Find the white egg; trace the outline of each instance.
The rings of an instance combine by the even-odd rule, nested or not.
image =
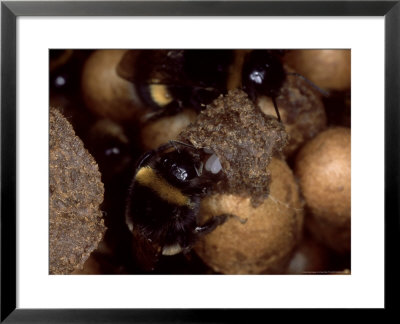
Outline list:
[[[209,171],[214,174],[217,174],[222,168],[219,158],[214,154],[206,161],[205,168],[208,172]]]

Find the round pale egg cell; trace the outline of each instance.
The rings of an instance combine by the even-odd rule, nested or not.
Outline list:
[[[295,174],[298,178],[301,190],[306,202],[307,211],[306,222],[306,226],[313,235],[315,237],[332,249],[340,253],[345,253],[350,251],[351,218],[351,132],[349,128],[341,127],[335,127],[327,130],[319,134],[305,145],[302,148],[296,157],[295,164]]]
[[[165,116],[153,121],[149,121],[142,126],[140,133],[141,139],[141,143],[144,149],[149,150],[155,149],[164,144],[170,140],[177,139],[178,135],[192,122],[196,119],[196,112],[190,109],[186,109],[181,112],[175,115],[169,116]]]
[[[302,50],[292,50],[287,53],[284,58],[285,63],[294,69],[294,70],[308,79],[318,86],[326,90],[330,90],[341,91],[349,89],[351,85],[351,50],[345,49],[317,49],[313,50],[306,49]]]
[[[81,82],[83,98],[88,108],[97,115],[101,117],[108,118],[117,122],[126,121],[136,118],[140,111],[140,102],[138,98],[133,84],[119,76],[116,69],[126,50],[116,50],[96,50],[87,60],[83,68]]]
[[[207,265],[217,272],[227,274],[285,273],[289,261],[294,248],[301,240],[303,224],[303,207],[298,188],[292,172],[284,160],[273,158],[268,168],[271,173],[270,195],[256,209],[251,205],[250,197],[220,193],[212,195],[202,201],[200,216],[204,222],[211,217],[223,214],[233,215],[225,223],[219,226],[212,232],[201,239],[195,247],[195,251]]]

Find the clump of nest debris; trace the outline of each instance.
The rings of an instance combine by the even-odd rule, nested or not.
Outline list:
[[[76,135],[70,123],[57,109],[50,109],[50,122],[49,165],[50,170],[49,185],[49,212],[50,270],[50,274],[67,274],[82,267],[92,251],[96,249],[103,237],[106,229],[99,207],[103,200],[104,189],[97,163],[85,148],[82,142]]]
[[[282,123],[273,116],[266,115],[252,103],[244,91],[237,89],[228,92],[226,96],[221,96],[200,113],[197,119],[180,134],[179,139],[192,144],[197,148],[204,148],[211,149],[219,158],[225,175],[224,179],[214,188],[216,191],[244,196],[251,196],[251,203],[255,207],[261,204],[264,199],[268,197],[270,178],[267,168],[272,156],[281,154],[288,141],[288,136]]]

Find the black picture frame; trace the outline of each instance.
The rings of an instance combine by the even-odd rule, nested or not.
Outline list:
[[[16,303],[16,161],[16,35],[16,19],[20,16],[383,16],[385,21],[385,197],[385,310],[394,310],[396,306],[395,294],[398,287],[398,270],[392,259],[398,259],[399,233],[400,224],[399,217],[399,162],[400,148],[399,144],[400,98],[400,0],[394,1],[128,1],[92,1],[88,2],[38,1],[21,2],[5,1],[1,3],[1,201],[1,322],[10,323],[96,323],[161,322],[165,323],[240,322],[260,316],[265,319],[265,310],[238,310],[216,309],[212,310],[160,309],[16,309]]]

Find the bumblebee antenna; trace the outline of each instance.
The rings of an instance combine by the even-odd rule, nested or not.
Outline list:
[[[316,90],[322,94],[323,96],[327,97],[329,96],[329,92],[322,89],[313,83],[313,82],[302,75],[298,73],[294,72],[287,72],[287,75],[292,76],[296,76],[300,78],[305,81]]]
[[[177,146],[178,143],[179,145],[187,147],[194,150],[196,150],[198,149],[194,146],[190,144],[175,140],[171,140],[169,141],[170,145],[174,146],[174,147],[179,153],[179,150]]]

